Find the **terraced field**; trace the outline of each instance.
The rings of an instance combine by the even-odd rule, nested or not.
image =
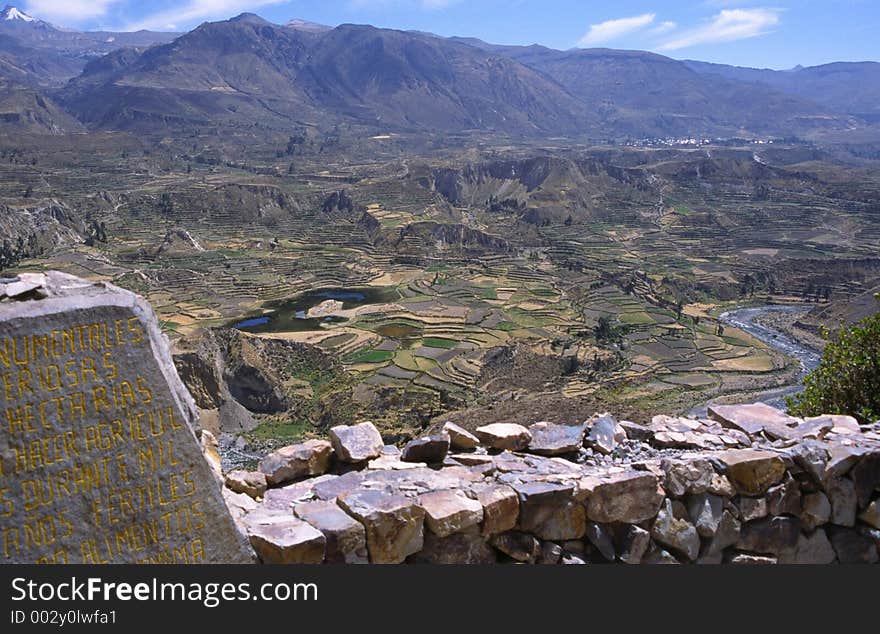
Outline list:
[[[880,277],[880,183],[833,163],[772,167],[754,162],[751,151],[671,152],[608,150],[561,153],[567,158],[535,158],[528,148],[510,148],[486,158],[477,153],[437,152],[427,161],[300,156],[295,167],[264,147],[253,147],[248,162],[202,163],[180,144],[147,149],[117,138],[74,169],[66,146],[44,148],[37,165],[0,163],[0,203],[22,213],[56,204],[80,220],[75,230],[86,235],[95,223],[105,226],[107,240],[62,240],[40,234],[36,243],[52,245],[22,261],[18,268],[55,268],[88,278],[110,280],[147,296],[173,338],[191,337],[202,328],[237,326],[258,336],[308,343],[338,359],[354,386],[347,397],[362,416],[402,435],[412,435],[452,412],[513,401],[540,403],[552,397],[573,406],[545,410],[545,418],[578,417],[575,403],[590,399],[630,413],[684,410],[717,395],[784,383],[795,370],[790,362],[734,327],[720,330],[716,315],[729,306],[753,302],[844,302],[874,287]],[[321,308],[321,318],[296,318],[327,300],[299,301],[319,289],[376,289],[376,299]],[[290,420],[290,430],[333,423],[332,398],[320,420]],[[26,200],[19,192],[26,183],[34,186]]]

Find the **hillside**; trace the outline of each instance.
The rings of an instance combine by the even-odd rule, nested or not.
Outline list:
[[[6,134],[22,134],[26,133],[47,134],[67,134],[85,131],[83,126],[74,118],[62,110],[53,100],[37,89],[0,78],[0,121]]]
[[[787,71],[747,68],[693,61],[688,61],[686,65],[698,72],[763,85],[806,99],[844,113],[859,117],[872,122],[880,121],[880,63],[872,62],[847,63],[841,62],[806,68],[800,67]]]
[[[509,133],[574,132],[592,117],[580,102],[548,78],[507,58],[489,58],[470,46],[371,27],[347,25],[328,31],[277,26],[249,15],[224,22],[205,24],[170,44],[153,48],[129,62],[116,53],[113,64],[92,64],[61,93],[62,101],[82,120],[94,127],[128,127],[158,120],[207,125],[217,123],[249,125],[258,120],[265,125],[288,126],[292,120],[327,126],[346,121],[400,129],[464,130],[473,128],[502,130]]]
[[[145,47],[172,40],[177,34],[146,31],[126,32],[85,32],[60,27],[31,16],[8,4],[0,13],[0,76],[46,87],[50,86],[57,87],[79,74],[89,60],[126,47]]]
[[[694,71],[682,62],[648,52],[605,49],[577,49],[563,52],[539,46],[524,47],[489,47],[493,51],[547,74],[584,102],[591,110],[602,113],[608,122],[622,133],[638,136],[694,135],[803,134],[813,130],[847,126],[846,117],[838,115],[832,105],[809,101],[807,96],[793,96],[781,90]]]
[[[61,103],[92,128],[145,130],[161,126],[215,126],[289,128],[291,122],[326,128],[341,124],[367,125],[381,131],[458,132],[476,130],[519,136],[575,135],[589,138],[683,136],[809,135],[818,131],[851,129],[854,120],[825,106],[763,86],[698,72],[681,62],[651,53],[597,49],[562,52],[540,47],[498,47],[481,42],[355,25],[332,28],[295,21],[285,26],[273,24],[251,13],[230,20],[204,24],[171,43],[139,53],[111,54],[112,63],[91,64],[58,95]]]

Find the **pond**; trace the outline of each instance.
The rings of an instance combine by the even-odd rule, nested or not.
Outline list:
[[[342,302],[344,310],[366,305],[392,302],[401,298],[394,287],[358,287],[356,288],[325,288],[307,292],[290,299],[276,301],[265,304],[266,311],[259,315],[253,315],[233,323],[232,327],[246,332],[259,333],[299,332],[319,330],[325,325],[346,322],[345,318],[330,316],[319,318],[310,318],[306,316],[309,309],[328,300],[334,300]]]

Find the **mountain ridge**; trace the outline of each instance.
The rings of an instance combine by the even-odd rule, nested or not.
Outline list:
[[[0,76],[41,85],[57,89],[51,95],[88,126],[97,129],[136,129],[147,133],[153,127],[265,126],[275,130],[303,123],[325,129],[342,124],[364,125],[382,131],[458,133],[474,130],[522,137],[561,136],[600,139],[614,138],[799,136],[849,131],[872,121],[875,106],[841,107],[854,88],[839,87],[837,99],[816,99],[814,91],[796,91],[771,74],[758,81],[754,74],[762,71],[681,61],[650,52],[594,48],[560,51],[539,45],[517,46],[494,45],[474,38],[449,37],[346,23],[333,28],[296,19],[277,25],[253,13],[243,13],[229,20],[204,23],[185,34],[132,33],[118,39],[112,34],[75,32],[28,40],[5,34],[0,20]],[[58,54],[29,70],[20,60]],[[107,59],[99,65],[89,60],[103,59],[94,45],[101,35]],[[2,46],[4,34],[25,51]]]
[[[126,32],[98,31],[80,31],[59,26],[28,15],[13,5],[7,5],[0,14],[0,55],[6,62],[6,66],[14,66],[25,70],[7,75],[0,65],[0,77],[44,87],[60,86],[80,73],[87,61],[126,47],[143,47],[170,41],[179,34],[155,32],[145,30]],[[36,66],[31,70],[27,70],[29,66]],[[34,60],[42,60],[37,65]]]
[[[853,62],[838,62],[806,67],[801,66],[782,71],[741,67],[689,60],[683,62],[697,72],[763,84],[816,102],[842,112],[874,122],[880,122],[880,63],[871,61]]]
[[[168,44],[149,49],[129,65],[118,68],[110,75],[83,74],[60,92],[63,101],[90,124],[104,125],[95,117],[96,107],[107,112],[139,109],[127,88],[137,89],[135,98],[140,98],[145,90],[174,93],[174,107],[198,117],[211,115],[204,99],[205,93],[214,93],[215,102],[228,102],[223,118],[245,120],[262,113],[267,120],[292,120],[307,115],[333,123],[345,120],[401,129],[531,129],[539,133],[557,130],[575,131],[580,121],[588,120],[590,115],[580,103],[550,79],[507,58],[487,58],[477,49],[402,32],[360,25],[341,25],[327,32],[307,32],[246,18],[204,24]],[[244,110],[229,110],[229,102],[239,102]]]

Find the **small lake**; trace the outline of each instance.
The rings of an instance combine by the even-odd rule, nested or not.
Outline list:
[[[358,287],[356,288],[325,288],[307,292],[290,299],[267,303],[266,311],[259,315],[253,315],[232,324],[235,329],[253,333],[265,333],[298,332],[320,330],[323,326],[348,321],[343,317],[329,316],[322,318],[306,318],[308,310],[328,300],[334,300],[342,302],[344,310],[366,305],[393,302],[401,298],[395,288],[387,287]]]

